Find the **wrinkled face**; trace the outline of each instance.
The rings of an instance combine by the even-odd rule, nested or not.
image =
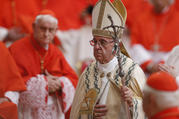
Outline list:
[[[54,39],[56,32],[57,28],[57,24],[54,22],[47,20],[43,19],[39,19],[38,22],[33,24],[34,36],[34,37],[39,44],[43,47],[44,47],[50,43]]]
[[[112,51],[114,44],[113,39],[109,38],[107,38],[99,36],[95,36],[91,42],[91,45],[94,46],[94,55],[95,59],[101,63],[102,64],[108,63],[114,56],[114,52],[113,54]]]

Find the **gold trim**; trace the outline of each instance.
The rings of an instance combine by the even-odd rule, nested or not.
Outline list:
[[[120,47],[121,53],[122,53],[128,57],[130,58],[130,56],[125,47],[123,43],[122,44],[122,40],[120,43]]]
[[[109,4],[118,15],[121,20],[121,22],[122,24],[120,25],[124,26],[125,25],[124,20],[117,8],[112,4],[114,3],[112,3],[108,0],[107,0]],[[111,17],[112,17],[112,16],[111,15]]]
[[[139,100],[143,100],[143,98],[142,97],[134,96],[132,97]]]
[[[121,77],[119,77],[119,84],[116,84],[115,80],[114,82],[114,78],[107,78],[111,81],[109,82],[113,82],[111,83],[116,86],[116,87],[120,89],[120,88],[122,85],[121,81]],[[113,74],[113,76],[114,76],[114,75]]]
[[[107,0],[101,0],[101,4],[98,18],[97,24],[97,28],[101,28],[103,18],[105,9],[106,3]]]
[[[111,34],[107,31],[105,30],[97,29],[93,29],[92,32],[93,36],[102,36],[110,38],[112,38]],[[115,34],[113,32],[110,33]]]
[[[97,24],[96,28],[99,28],[100,30],[101,27],[104,15],[106,4],[107,1],[108,3],[118,15],[121,20],[121,23],[123,27],[125,24],[125,20],[121,14],[120,13],[122,12],[119,12],[123,10],[118,11],[120,10],[117,8],[115,8],[120,6],[116,3],[113,5],[113,3],[112,3],[108,0],[101,0],[100,12],[99,13]],[[123,6],[124,10],[124,13],[127,13],[124,6]],[[122,4],[121,2],[121,5],[124,5]]]
[[[102,73],[100,74],[100,78],[102,78],[106,75],[103,73]]]
[[[132,78],[131,81],[132,79],[134,84],[130,84],[130,87],[135,94],[135,96],[139,97],[143,99],[143,94],[141,90],[137,80],[135,79],[137,78]]]
[[[127,16],[127,12],[125,7],[121,0],[114,0],[113,4],[114,6],[120,14],[122,17],[124,21],[124,23],[125,23]]]
[[[80,113],[80,115],[87,114],[91,114],[92,116],[93,113],[93,109],[96,103],[97,97],[98,97],[98,93],[96,89],[95,88],[91,88],[86,94],[83,100],[80,105],[79,115]]]
[[[112,35],[114,35],[114,32],[105,30],[97,29],[93,29],[92,32],[93,36],[101,36],[105,37],[112,38]],[[122,30],[120,30],[118,36],[120,38],[122,34],[121,35]]]

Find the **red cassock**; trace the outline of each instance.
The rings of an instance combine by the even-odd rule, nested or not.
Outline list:
[[[22,30],[22,32],[27,33],[32,32],[32,23],[34,19],[34,15],[39,11],[39,9],[35,1],[35,0],[4,0],[0,0],[0,18],[0,26],[2,26],[9,29],[9,28],[16,27],[20,27]]]
[[[13,59],[8,50],[4,45],[4,44],[0,42],[0,52],[1,56],[0,61],[1,62],[0,65],[0,97],[4,97],[5,92],[10,91],[21,91],[26,90],[26,88],[22,78],[21,77],[17,67]],[[18,116],[17,109],[17,105],[10,102],[5,102],[1,104],[0,105],[0,116],[4,118],[5,119],[18,119],[17,114]]]
[[[41,4],[39,6],[38,2],[39,0],[5,0],[0,0],[0,19],[0,26],[5,28],[10,29],[14,27],[20,28],[20,32],[23,33],[29,34],[32,33],[32,24],[34,21],[36,15],[40,12],[42,8],[42,4],[44,0],[40,0]],[[61,43],[56,37],[54,40],[54,44],[60,47]]]
[[[177,0],[175,0],[175,5],[178,11],[179,11],[179,1]]]
[[[27,86],[28,91],[24,93],[21,94],[21,97],[20,102],[26,105],[30,105],[33,109],[41,107],[43,108],[47,106],[49,94],[48,93],[48,83],[44,74],[42,74],[42,69],[44,69],[43,71],[47,70],[51,75],[59,77],[63,77],[60,80],[63,86],[62,90],[64,94],[60,95],[57,95],[63,98],[62,101],[59,97],[59,101],[61,104],[62,111],[66,113],[66,118],[68,118],[71,104],[72,103],[74,90],[77,84],[77,77],[75,73],[66,61],[63,55],[59,49],[53,45],[49,44],[48,50],[46,50],[38,45],[38,43],[34,40],[32,36],[31,37],[27,37],[16,42],[9,48],[11,53],[15,60],[22,76]],[[41,118],[38,116],[44,116],[44,115],[33,115],[33,118],[38,117],[36,118]],[[37,113],[36,110],[32,110],[32,112]],[[43,112],[38,114],[43,114],[43,113],[47,114],[46,112]],[[40,89],[37,88],[37,92],[35,87],[40,87]],[[41,95],[41,98],[39,98],[39,95]],[[40,101],[40,105],[38,101],[38,99]],[[39,109],[39,111],[37,112],[43,111]],[[30,100],[31,101],[27,101],[25,100]],[[50,115],[46,115],[45,116],[49,116]],[[54,109],[55,107],[51,108]]]
[[[20,28],[22,33],[26,33],[27,34],[32,33],[32,24],[35,18],[35,17],[41,10],[46,9],[52,10],[56,15],[56,19],[57,18],[59,22],[58,25],[61,31],[62,30],[77,29],[81,27],[84,24],[81,20],[80,16],[83,10],[90,4],[94,4],[97,0],[92,0],[88,2],[85,0],[74,0],[76,1],[70,0],[0,0],[0,26],[9,29],[15,27],[16,27]],[[59,39],[55,38],[54,40],[54,44],[58,46],[61,46],[61,43]]]
[[[162,13],[159,14],[155,12],[153,7],[147,7],[143,10],[144,12],[137,17],[136,18],[135,23],[131,29],[131,42],[132,46],[133,46],[131,51],[133,51],[132,55],[134,60],[142,66],[143,70],[147,70],[148,65],[152,62],[159,63],[165,61],[168,54],[172,49],[175,46],[179,44],[179,34],[178,30],[179,26],[179,14],[177,10],[176,9],[175,5],[172,5],[171,7]]]
[[[153,12],[152,8],[145,10],[147,11],[136,18],[138,19],[135,25],[132,30],[131,37],[131,43],[134,44],[140,44],[144,46],[147,50],[154,50],[153,47],[156,43],[160,46],[159,47],[158,51],[168,52],[175,46],[179,44],[179,34],[178,30],[179,26],[179,15],[174,6],[172,6],[169,11],[165,12],[167,13],[159,14]]]
[[[89,1],[83,0],[74,0],[76,1],[70,0],[0,0],[0,26],[2,26],[9,29],[10,28],[16,26],[22,28],[22,32],[23,32],[27,33],[32,32],[32,27],[31,27],[35,17],[41,10],[45,9],[49,9],[53,11],[56,15],[56,16],[59,21],[59,28],[62,30],[77,29],[81,27],[83,25],[80,18],[81,12],[90,4],[96,4],[94,3],[98,0],[92,0],[88,2]]]
[[[49,9],[53,11],[56,15],[56,16],[59,21],[59,26],[60,30],[63,30],[76,29],[80,28],[83,24],[81,21],[80,16],[83,10],[90,4],[94,4],[97,0],[65,0],[36,0],[36,4],[37,4],[40,10],[47,9]]]
[[[174,107],[172,108],[166,109],[158,113],[151,118],[149,119],[179,119],[179,111],[178,107]]]
[[[122,0],[123,3],[127,10],[127,18],[126,23],[129,28],[130,29],[133,25],[134,23],[135,25],[135,20],[139,15],[143,13],[143,9],[145,8],[145,10],[148,6],[149,7],[151,6],[146,2],[148,1],[142,0]]]
[[[11,102],[5,102],[1,104],[0,105],[0,119],[2,117],[4,119],[18,119],[18,114],[17,105]]]

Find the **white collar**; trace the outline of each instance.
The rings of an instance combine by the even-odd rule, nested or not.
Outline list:
[[[49,46],[50,45],[47,45],[43,47],[45,48],[43,49],[48,50]]]
[[[98,67],[101,73],[102,72],[107,73],[112,71],[118,63],[118,61],[116,57],[115,56],[112,60],[105,64],[102,64],[98,63]]]

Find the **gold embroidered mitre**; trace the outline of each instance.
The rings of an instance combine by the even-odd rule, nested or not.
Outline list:
[[[127,13],[126,9],[121,1],[122,0],[114,0],[113,3],[109,0],[99,0],[96,4],[93,9],[92,16],[92,25],[93,31],[92,29],[93,36],[99,36],[110,37],[111,39],[111,33],[113,33],[113,30],[109,28],[104,30],[104,28],[110,26],[111,24],[110,20],[109,20],[108,16],[111,16],[113,21],[113,24],[117,26],[121,26],[123,27],[125,26],[126,16],[127,18]],[[118,34],[119,38],[122,31],[122,29]]]

